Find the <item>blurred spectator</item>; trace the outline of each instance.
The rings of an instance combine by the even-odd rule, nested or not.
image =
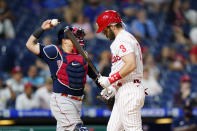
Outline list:
[[[12,24],[12,20],[14,19],[12,14],[10,10],[8,8],[5,0],[0,0],[0,39],[11,39],[15,37],[15,33],[14,28]]]
[[[141,0],[147,3],[161,3],[167,1],[165,0]]]
[[[148,67],[149,72],[151,77],[153,77],[157,80],[159,77],[159,73],[160,73],[158,68],[155,63],[153,56],[150,54],[148,54],[145,58],[145,62],[144,62],[147,69]]]
[[[192,44],[197,44],[197,36],[196,38],[197,34],[197,27],[195,27],[191,29],[189,35],[189,36],[191,40]]]
[[[45,63],[39,58],[37,58],[35,63],[37,68],[38,68],[39,72],[38,70],[38,76],[45,78],[50,77],[51,77],[50,71],[48,65]]]
[[[16,109],[21,110],[28,110],[38,108],[38,104],[34,96],[33,95],[33,87],[32,83],[29,82],[25,84],[24,89],[24,93],[23,93],[18,96],[17,95],[16,102]]]
[[[191,86],[191,77],[188,75],[183,75],[180,80],[180,87],[179,91],[174,94],[174,106],[177,107],[181,107],[186,101],[191,99],[192,95]]]
[[[182,45],[189,43],[189,41],[186,36],[186,34],[184,34],[184,32],[181,27],[177,26],[173,26],[173,37],[172,41],[179,44],[184,44]]]
[[[9,85],[16,94],[17,95],[18,95],[24,91],[24,88],[25,82],[23,78],[22,70],[20,66],[16,66],[12,69],[11,74],[11,78],[6,81],[6,84]]]
[[[103,2],[102,5],[104,6],[104,10],[114,10],[118,11],[118,9],[119,9],[117,5],[116,5],[114,0],[103,0],[105,1],[101,1]]]
[[[191,104],[193,108],[197,108],[197,92],[193,92],[195,93],[192,93]]]
[[[99,59],[98,68],[102,76],[108,76],[111,71],[111,53],[108,51],[103,51],[99,57]],[[115,60],[115,55],[114,58]]]
[[[156,96],[160,94],[161,94],[163,89],[162,88],[154,77],[155,76],[151,76],[148,68],[145,68],[144,71],[142,83],[144,87],[144,88],[148,88],[147,91],[148,95],[151,96]]]
[[[95,22],[95,19],[97,15],[101,13],[104,9],[102,5],[101,7],[100,0],[88,0],[88,5],[84,8],[83,12],[85,17],[89,20],[91,24]]]
[[[123,18],[126,23],[130,23],[132,19],[133,20],[134,19],[138,10],[142,8],[142,6],[135,0],[129,0],[126,2],[122,2],[121,7],[120,5],[121,12],[122,12],[124,17]]]
[[[197,12],[195,10],[191,9],[190,8],[190,0],[182,0],[182,7],[183,13],[186,18],[191,25],[193,26],[197,25]]]
[[[48,9],[48,11],[52,11],[51,10],[56,12],[57,13],[61,13],[65,10],[67,5],[67,1],[65,0],[44,0],[43,2],[44,8]]]
[[[174,119],[171,128],[172,126],[172,131],[196,131],[197,129],[197,119],[195,115],[194,117],[192,110],[193,112],[193,108],[187,101],[186,104],[182,106],[183,114],[184,115]]]
[[[63,17],[65,22],[69,25],[73,23],[75,21],[76,21],[79,16],[80,13],[81,15],[83,6],[83,1],[81,0],[70,0],[68,5],[64,11]]]
[[[169,24],[175,25],[178,26],[184,26],[182,25],[186,24],[186,20],[181,9],[181,1],[179,0],[171,0],[171,1],[168,13],[168,17],[167,19]]]
[[[168,70],[169,63],[173,61],[173,59],[176,54],[174,53],[174,49],[167,46],[164,46],[162,49],[160,54],[158,58],[157,57],[157,61],[160,66],[160,67],[165,68],[167,68]]]
[[[147,19],[146,15],[146,11],[143,9],[142,9],[138,11],[137,14],[137,19],[132,22],[131,26],[131,30],[138,39],[139,40],[143,40],[145,38],[156,39],[158,34],[157,30],[154,24],[151,20]]]
[[[190,58],[191,64],[197,65],[197,45],[194,45],[191,50],[190,53]]]
[[[172,70],[179,71],[183,71],[185,67],[186,63],[186,61],[185,57],[181,54],[177,54],[174,61],[169,64],[169,69]]]
[[[52,92],[53,85],[52,84],[52,79],[50,78],[46,78],[45,82],[46,84],[38,89],[37,90],[35,93],[35,97],[37,100],[39,107],[39,108],[44,109],[50,109],[50,99]]]
[[[86,18],[82,15],[84,14],[79,14],[77,18],[77,22],[71,25],[75,27],[79,27],[83,29],[84,29],[84,31],[86,35],[85,34],[85,39],[89,40],[94,38],[94,34],[90,23],[88,22],[86,22],[88,21],[84,19]]]
[[[149,54],[149,48],[147,46],[143,46],[142,44],[141,49],[143,57],[143,59],[146,59],[144,58],[147,57]],[[143,61],[144,61],[144,60],[143,60]]]
[[[35,15],[40,15],[40,14],[43,9],[43,4],[41,0],[27,0],[29,1],[25,1],[26,10],[29,10],[31,12],[37,14]]]
[[[4,83],[3,84],[3,80],[0,76],[0,109],[5,109],[8,107],[6,106],[9,100],[14,101],[16,96],[14,92],[11,87],[7,85]]]
[[[154,2],[148,1],[151,3],[146,3],[147,6],[148,4],[148,10],[147,11],[148,17],[152,19],[157,25],[160,20],[161,19],[162,19],[163,12],[160,11],[161,5],[161,3],[159,2]],[[148,2],[147,0],[145,1]]]
[[[37,67],[35,65],[31,65],[28,70],[27,77],[26,77],[23,79],[27,82],[30,82],[35,86],[38,88],[42,86],[43,86],[44,82],[44,78],[40,76],[38,76],[38,74]]]
[[[42,41],[42,45],[43,44],[46,46],[52,44],[52,40],[51,36],[48,35],[44,37]]]

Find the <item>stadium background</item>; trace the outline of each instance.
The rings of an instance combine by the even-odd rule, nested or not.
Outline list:
[[[93,60],[95,65],[103,75],[107,75],[110,71],[110,61],[111,57],[109,51],[110,42],[102,35],[95,34],[96,27],[95,20],[98,15],[105,10],[112,9],[118,11],[122,17],[128,31],[135,35],[142,47],[144,61],[145,73],[144,80],[145,88],[149,88],[149,96],[146,97],[146,101],[142,113],[144,123],[143,127],[145,131],[170,130],[172,121],[176,117],[183,115],[182,107],[186,101],[191,101],[194,115],[197,115],[197,111],[195,109],[197,101],[197,78],[197,34],[197,11],[197,0],[102,0],[0,0],[0,75],[3,84],[0,84],[0,131],[12,130],[29,131],[55,130],[55,121],[52,116],[50,111],[40,106],[39,109],[25,110],[16,110],[15,105],[17,97],[25,91],[14,89],[15,97],[3,97],[2,93],[6,88],[14,86],[7,81],[14,78],[13,75],[17,73],[21,73],[20,69],[22,69],[23,78],[26,82],[31,80],[28,71],[33,64],[34,70],[38,72],[33,77],[39,81],[34,81],[34,95],[39,88],[43,87],[50,77],[47,66],[29,51],[25,46],[26,41],[33,31],[40,26],[43,21],[47,19],[57,18],[62,24],[44,33],[40,40],[40,43],[49,44],[57,42],[57,31],[61,28],[70,25],[80,26],[85,28],[87,44],[86,49]],[[85,91],[86,96],[84,102],[82,117],[85,123],[91,130],[100,131],[105,130],[110,113],[106,108],[104,104],[96,100],[95,96],[98,92],[93,82],[88,79]]]

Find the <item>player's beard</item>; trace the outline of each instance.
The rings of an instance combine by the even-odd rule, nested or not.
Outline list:
[[[115,39],[115,35],[113,31],[112,32],[111,28],[108,28],[105,35],[106,35],[106,37],[110,40],[114,40]]]

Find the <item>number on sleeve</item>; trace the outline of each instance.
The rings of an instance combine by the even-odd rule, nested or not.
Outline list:
[[[125,49],[124,45],[120,45],[120,50],[121,48],[123,53],[126,52],[126,47]]]

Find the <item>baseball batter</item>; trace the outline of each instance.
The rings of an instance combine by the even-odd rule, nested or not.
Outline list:
[[[87,64],[83,57],[79,55],[76,49],[70,39],[68,39],[64,32],[65,28],[61,29],[58,33],[58,40],[57,45],[51,45],[45,46],[38,42],[39,37],[41,36],[43,32],[51,28],[57,24],[51,24],[51,20],[47,20],[43,22],[41,27],[39,28],[31,35],[26,44],[27,48],[32,52],[37,55],[47,63],[49,67],[53,81],[53,91],[50,102],[50,107],[52,112],[54,116],[57,121],[57,131],[89,131],[85,126],[84,128],[81,118],[81,110],[83,95],[84,86],[86,82],[86,75],[88,74],[91,78],[95,79],[97,77],[90,68],[89,70]],[[83,30],[84,29],[72,27],[66,27],[70,30],[82,46],[83,48],[84,42],[84,38],[85,34]]]
[[[145,96],[144,89],[141,84],[141,82],[143,75],[143,66],[141,50],[139,43],[137,41],[131,34],[124,30],[122,24],[123,24],[121,19],[117,12],[112,10],[109,10],[104,12],[98,16],[97,21],[98,28],[97,33],[103,32],[106,37],[111,40],[114,40],[110,47],[112,55],[112,63],[111,72],[109,77],[100,77],[98,80],[101,85],[108,88],[108,90],[104,89],[102,90],[101,95],[107,99],[115,95],[115,101],[110,119],[107,126],[107,131],[122,131],[120,130],[129,131],[142,131],[141,109],[144,104]],[[117,86],[117,81],[119,86]]]

